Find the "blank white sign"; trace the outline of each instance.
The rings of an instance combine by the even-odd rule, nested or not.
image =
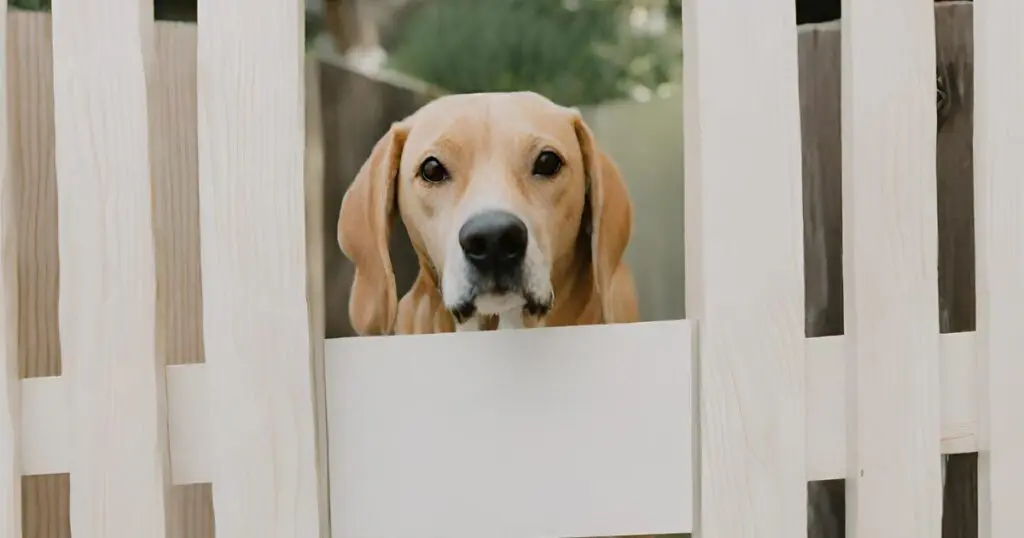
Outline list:
[[[334,538],[553,538],[687,532],[692,528],[691,395],[691,344],[689,323],[680,320],[637,324],[432,335],[334,339],[327,342],[326,359],[332,525]]]

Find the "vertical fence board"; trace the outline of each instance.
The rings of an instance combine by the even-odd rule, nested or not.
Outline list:
[[[842,21],[842,105],[845,310],[848,370],[847,537],[870,538],[881,536],[932,537],[940,534],[941,488],[937,252],[936,157],[936,85],[933,1],[845,0]]]
[[[205,346],[210,378],[216,464],[213,480],[216,534],[217,538],[313,537],[319,535],[320,521],[309,314],[307,308],[304,188],[303,2],[271,0],[200,0],[198,38],[199,184]]]
[[[147,69],[152,59],[152,3],[145,0],[59,0],[53,6],[54,100],[60,267],[60,332],[64,373],[69,382],[72,429],[70,512],[72,534],[76,538],[160,538],[164,536],[167,468],[163,365],[158,359],[155,336],[155,270],[149,158]]]
[[[805,536],[807,503],[805,420],[803,234],[797,42],[794,4],[787,0],[688,0],[684,2],[684,83],[687,317],[698,322],[699,434],[695,534],[707,538],[731,538],[741,536]]]
[[[1019,356],[1024,345],[1021,323],[1024,318],[1024,153],[1024,103],[1020,89],[1024,84],[1024,5],[1018,0],[988,0],[975,3],[975,159],[978,341],[982,384],[980,452],[979,459],[980,537],[987,538],[1019,535],[1024,525],[1021,501],[1024,497],[1024,392],[1020,389],[1024,378],[1024,363]]]
[[[7,40],[6,3],[0,10],[0,75],[0,538],[21,538],[21,483],[19,454],[20,434],[20,377],[18,365],[17,326],[17,267],[16,262],[17,246],[14,181],[8,153],[9,145],[8,117],[7,64],[6,44]]]

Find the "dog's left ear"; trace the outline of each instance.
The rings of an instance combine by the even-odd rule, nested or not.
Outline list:
[[[396,210],[395,198],[397,177],[401,156],[408,133],[408,126],[396,122],[383,137],[378,140],[343,197],[338,220],[338,240],[344,254],[353,262],[355,269],[349,300],[349,316],[352,327],[360,336],[391,334],[395,328],[398,306],[395,277],[388,247],[392,216]]]
[[[639,321],[638,307],[632,274],[623,262],[623,257],[631,236],[632,226],[632,207],[626,186],[619,169],[609,156],[599,147],[592,132],[578,112],[574,111],[573,123],[584,161],[587,185],[587,202],[590,208],[591,256],[594,283],[601,302],[604,323],[623,323]]]

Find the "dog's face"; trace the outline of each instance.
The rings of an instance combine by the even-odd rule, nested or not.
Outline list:
[[[476,314],[500,314],[525,309],[532,315],[544,315],[553,304],[552,267],[559,253],[573,251],[584,209],[586,185],[583,157],[573,125],[572,113],[533,94],[482,94],[443,99],[417,113],[410,125],[398,173],[398,207],[413,244],[437,272],[444,304],[460,322]]]
[[[630,206],[616,168],[595,147],[590,133],[576,110],[561,107],[538,95],[524,92],[456,95],[435,100],[395,126],[380,140],[344,199],[338,227],[341,247],[355,263],[357,272],[350,304],[350,316],[359,334],[387,333],[392,329],[397,308],[393,274],[386,248],[389,216],[397,209],[417,252],[439,289],[445,306],[460,323],[477,314],[502,314],[521,311],[543,318],[555,302],[553,280],[573,258],[581,234],[593,234],[595,280],[607,279],[620,261],[630,230]]]

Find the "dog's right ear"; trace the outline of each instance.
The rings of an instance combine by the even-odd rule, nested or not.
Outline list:
[[[360,335],[379,335],[392,333],[395,325],[398,304],[395,278],[388,247],[392,214],[395,209],[396,182],[402,150],[408,134],[408,126],[396,122],[376,144],[343,198],[338,221],[338,238],[342,251],[356,266],[349,302],[349,316],[352,327]]]

